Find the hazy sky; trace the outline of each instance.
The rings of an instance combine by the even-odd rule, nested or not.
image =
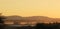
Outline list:
[[[11,15],[15,15],[26,16],[42,16],[55,17],[59,17],[60,19],[60,0],[0,0],[0,12],[4,13],[3,14],[3,15],[7,15],[7,16]]]

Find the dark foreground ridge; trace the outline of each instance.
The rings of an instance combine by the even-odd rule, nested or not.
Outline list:
[[[4,25],[0,25],[0,29],[60,29],[60,23],[56,23],[50,24],[38,23],[37,22],[36,26],[31,27],[33,26],[26,26],[16,27]]]

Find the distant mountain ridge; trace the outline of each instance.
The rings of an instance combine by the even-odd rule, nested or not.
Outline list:
[[[56,22],[60,23],[60,18],[51,18],[43,16],[36,16],[26,17],[18,16],[14,15],[16,16],[6,16],[6,20],[18,20],[29,21],[27,20],[32,21],[44,22],[52,22],[50,23],[55,22]]]

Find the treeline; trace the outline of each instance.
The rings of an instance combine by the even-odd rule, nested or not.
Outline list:
[[[51,24],[50,22],[50,24],[38,23],[37,22],[36,26],[31,27],[33,26],[28,26],[16,27],[10,27],[10,28],[6,27],[9,29],[12,28],[10,29],[60,29],[60,23],[55,23]]]
[[[60,29],[60,23],[52,23],[54,24],[51,23],[47,24],[41,23],[37,23],[35,27],[35,29]]]

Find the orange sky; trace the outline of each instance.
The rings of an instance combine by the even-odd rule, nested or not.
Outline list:
[[[60,18],[60,0],[0,0],[0,12],[4,13],[2,14],[7,16],[11,15],[15,15],[26,16],[42,16],[55,17],[53,18],[57,17],[55,18]]]

